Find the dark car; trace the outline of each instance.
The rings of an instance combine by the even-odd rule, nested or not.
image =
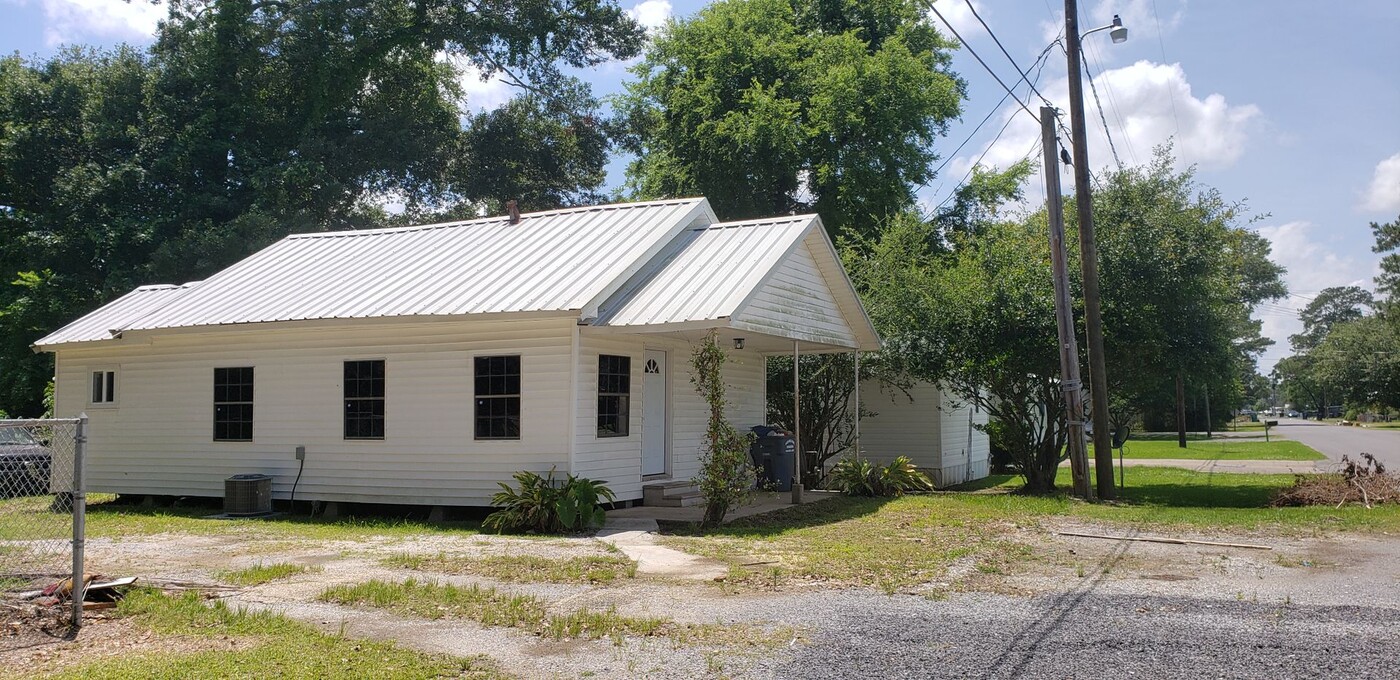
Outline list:
[[[51,452],[25,428],[0,427],[0,498],[49,494]]]

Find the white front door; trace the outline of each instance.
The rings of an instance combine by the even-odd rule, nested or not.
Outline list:
[[[642,455],[641,472],[643,476],[666,474],[666,453],[669,424],[668,419],[667,352],[647,349],[644,353],[644,363],[642,393]]]

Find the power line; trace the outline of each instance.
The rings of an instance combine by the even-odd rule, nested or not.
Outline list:
[[[1164,66],[1167,61],[1161,24],[1158,14],[1156,0],[1152,0],[1152,6],[1154,17],[1154,22],[1156,26],[1160,52],[1162,57]],[[1179,136],[1180,132],[1180,124],[1175,103],[1175,94],[1174,89],[1169,92],[1169,101],[1171,105],[1175,126],[1175,134]]]
[[[1009,92],[997,103],[972,131],[930,176],[930,181],[942,171],[973,138],[982,127],[995,115],[1010,96]],[[1032,64],[1030,68],[1035,69],[1037,64],[1047,59],[1049,51],[1056,45],[1060,43],[1062,39],[1058,38],[1047,46]],[[1031,82],[1023,72],[1022,79]],[[928,181],[921,184],[921,188],[928,186]],[[1039,79],[1039,73],[1037,73],[1036,81]],[[1042,63],[1041,70],[1045,67]]]
[[[1097,90],[1094,79],[1089,68],[1088,60],[1086,58],[1083,62],[1084,71],[1089,82],[1091,90],[1111,151],[1119,170],[1123,170],[1123,164],[1119,156],[1111,134]]]
[[[967,172],[964,176],[949,194],[933,208],[934,213],[938,210],[956,195],[958,189],[965,185],[975,170],[1005,132],[1009,127],[1011,122],[1016,119],[1014,115],[1007,118],[1003,125],[975,162],[969,168]],[[1057,39],[1045,48],[1037,60],[1041,63],[1033,79],[1027,80],[1027,83],[1033,87],[1042,75],[1045,67],[1048,63],[1048,56],[1049,50],[1059,43],[1062,49],[1061,38],[1057,37]],[[946,165],[954,156],[950,156],[939,169]],[[1038,135],[1036,138],[1036,146],[1040,145]],[[1015,96],[1010,91],[1007,96]],[[1005,96],[1001,101],[1005,102]],[[1031,152],[1034,153],[1034,146]],[[1036,68],[1033,63],[1032,68]],[[994,113],[999,109],[994,109]],[[990,118],[991,114],[987,117]]]
[[[966,40],[964,40],[948,20],[935,8],[933,0],[925,0],[926,5],[950,30],[959,41],[987,71],[1020,106],[1030,116],[1039,123],[1039,119],[1014,93],[977,53]]]
[[[1023,81],[1027,79],[1027,74],[1026,70],[1021,69],[1015,60],[1002,44],[994,32],[980,16],[971,0],[963,0],[973,15],[993,39],[995,43],[1004,55],[1022,77]],[[1046,106],[1054,107],[1049,101],[1032,83],[1030,88],[1044,102]]]
[[[1123,135],[1123,141],[1129,156],[1135,166],[1140,164],[1118,104],[1111,83],[1106,80],[1104,82],[1106,96],[1109,102],[1110,109],[1113,113]],[[1102,67],[1103,60],[1099,55],[1097,47],[1091,44],[1089,59],[1085,59],[1086,74],[1089,67],[1088,61],[1093,60],[1102,76],[1107,69]],[[1090,78],[1092,90],[1092,78]]]

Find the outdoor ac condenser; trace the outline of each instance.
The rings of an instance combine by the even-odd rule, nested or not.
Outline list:
[[[227,478],[225,482],[224,511],[228,516],[249,516],[269,514],[272,512],[271,476],[260,474],[241,474]]]

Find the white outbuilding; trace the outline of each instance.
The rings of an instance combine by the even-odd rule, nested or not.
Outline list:
[[[887,463],[899,456],[908,456],[916,466],[928,473],[936,486],[942,488],[977,480],[989,475],[990,451],[989,438],[984,429],[988,421],[987,412],[934,383],[918,381],[906,390],[880,384],[877,380],[862,381],[861,396],[863,407],[871,413],[862,417],[860,446],[862,453],[874,462]]]
[[[721,223],[703,198],[577,208],[420,226],[289,236],[201,282],[141,287],[37,341],[34,348],[56,355],[56,413],[89,415],[88,480],[90,490],[131,494],[221,496],[225,478],[246,472],[272,475],[274,498],[307,500],[437,505],[483,505],[516,470],[569,473],[606,481],[621,501],[641,499],[644,484],[694,477],[707,411],[690,383],[689,356],[696,343],[713,331],[728,351],[729,420],[742,429],[765,420],[765,358],[775,354],[878,350],[878,339],[817,215]]]

